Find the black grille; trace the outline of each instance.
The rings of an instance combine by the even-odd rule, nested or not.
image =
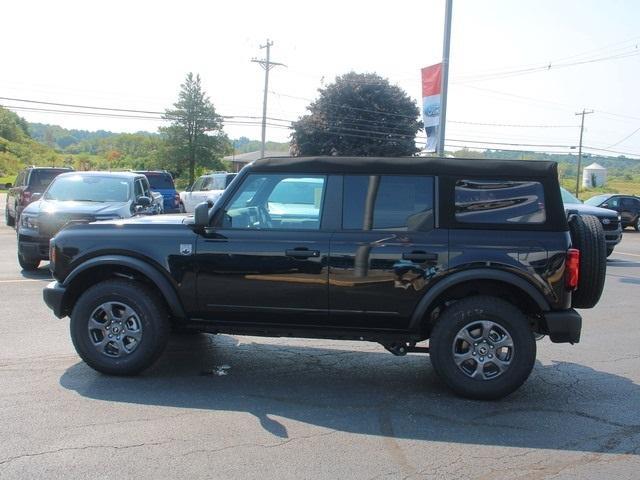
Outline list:
[[[95,216],[83,214],[66,214],[62,215],[41,216],[39,228],[40,234],[43,236],[53,237],[56,233],[69,223],[87,223],[95,221]]]
[[[617,230],[619,226],[619,222],[617,218],[612,218],[606,217],[600,219],[602,223],[604,231],[605,230]]]

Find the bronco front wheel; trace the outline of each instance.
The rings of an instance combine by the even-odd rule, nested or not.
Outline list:
[[[455,393],[468,398],[485,400],[502,398],[519,388],[529,376],[534,364],[536,355],[536,343],[526,317],[523,313],[511,304],[498,298],[486,296],[476,296],[460,300],[449,307],[442,313],[432,331],[430,341],[430,352],[432,365],[439,376]]]
[[[81,295],[72,311],[70,327],[72,341],[80,357],[92,368],[103,373],[115,375],[135,375],[153,364],[165,348],[169,333],[169,319],[161,299],[145,285],[135,281],[116,279],[101,282],[93,286]]]

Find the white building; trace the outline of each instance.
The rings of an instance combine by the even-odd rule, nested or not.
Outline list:
[[[582,182],[582,187],[585,188],[602,187],[606,182],[607,172],[606,168],[602,166],[597,163],[592,163],[583,169]]]

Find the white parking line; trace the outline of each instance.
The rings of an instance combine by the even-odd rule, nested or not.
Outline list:
[[[15,283],[32,282],[51,281],[51,279],[45,278],[41,279],[18,279],[4,280],[0,280],[0,283]]]
[[[640,254],[626,253],[628,252],[621,252],[616,250],[614,253],[619,254],[631,256],[640,257]]]

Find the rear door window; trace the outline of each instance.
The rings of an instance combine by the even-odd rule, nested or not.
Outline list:
[[[382,230],[405,231],[428,231],[433,229],[434,223],[433,208],[434,182],[432,177],[424,176],[378,175],[346,175],[344,179],[343,212],[343,230]]]
[[[543,224],[546,220],[543,185],[539,182],[532,181],[477,180],[473,180],[457,180],[455,187],[455,218],[457,222],[483,224]]]

